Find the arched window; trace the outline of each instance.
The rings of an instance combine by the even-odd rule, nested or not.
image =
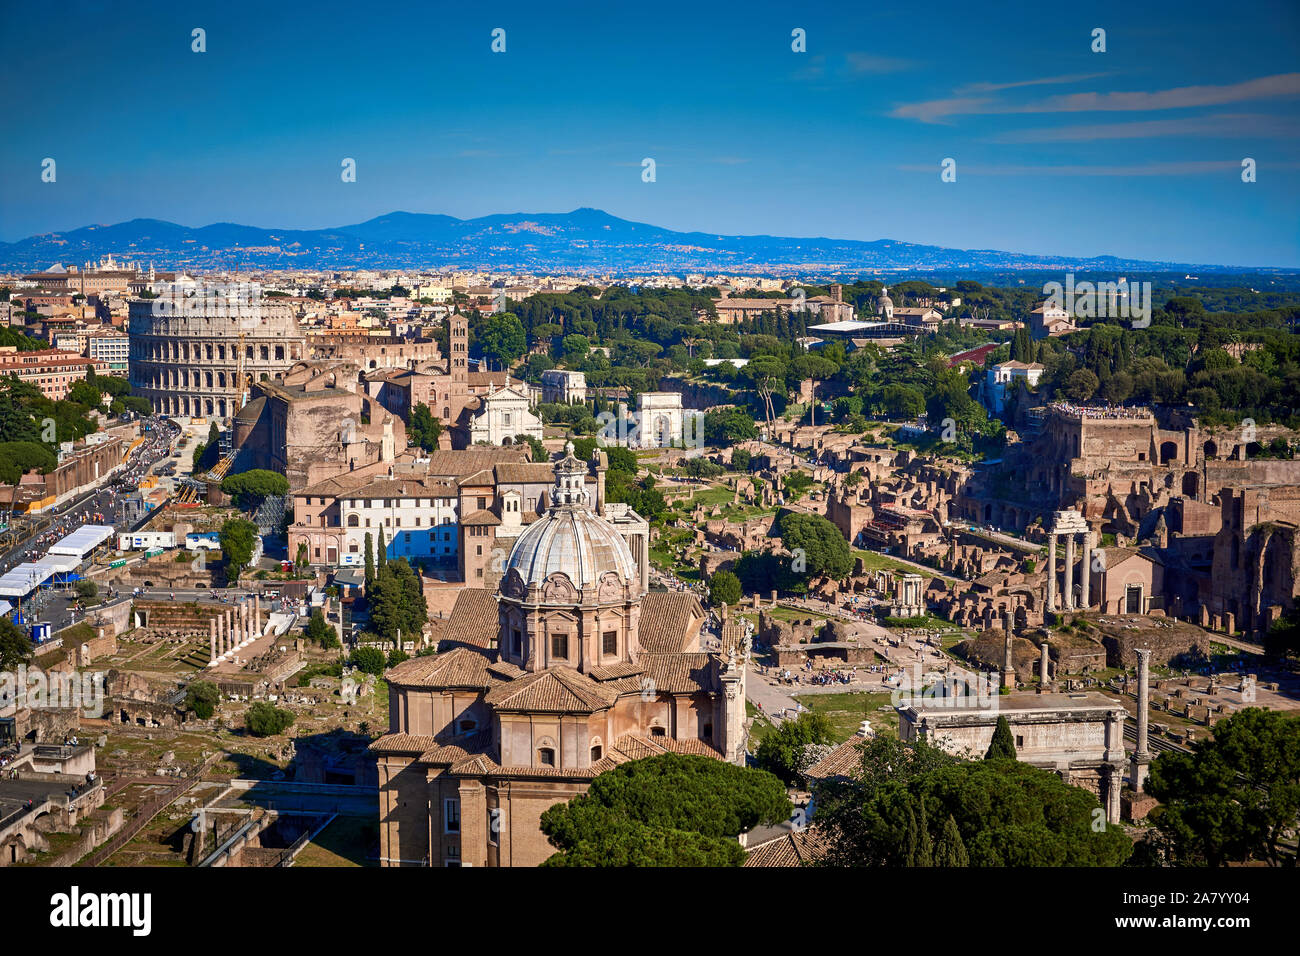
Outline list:
[[[348,527],[359,527],[359,516],[354,513],[348,516]]]
[[[591,762],[595,763],[602,759],[603,753],[603,748],[598,744],[591,746],[590,757]]]

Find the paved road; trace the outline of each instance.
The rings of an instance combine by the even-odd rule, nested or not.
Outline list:
[[[59,507],[36,517],[32,523],[36,533],[0,556],[0,575],[17,565],[38,558],[46,553],[46,549],[68,534],[87,524],[112,524],[119,530],[126,530],[117,517],[120,500],[138,489],[141,481],[159,462],[170,456],[172,444],[180,429],[168,419],[153,417],[142,420],[142,424],[150,424],[153,430],[145,434],[146,440],[135,449],[124,467],[106,478],[101,486]]]

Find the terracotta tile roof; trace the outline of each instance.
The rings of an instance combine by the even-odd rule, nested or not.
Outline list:
[[[456,647],[451,650],[431,656],[411,658],[386,671],[385,678],[390,684],[406,687],[487,689],[501,683],[501,679],[489,674],[488,667],[491,661],[488,655],[480,649],[469,647]]]
[[[643,650],[650,653],[667,653],[684,651],[688,636],[692,636],[692,622],[696,620],[703,621],[704,613],[698,597],[690,592],[661,591],[649,591],[643,596],[639,624],[639,640]]]
[[[743,867],[797,867],[821,858],[829,848],[829,843],[816,827],[811,826],[806,829],[792,832],[749,849]]]
[[[641,674],[644,670],[636,664],[621,662],[605,667],[594,667],[589,672],[590,676],[598,681],[611,681]]]
[[[495,465],[495,476],[497,483],[509,483],[526,484],[530,483],[551,485],[554,481],[555,470],[552,462],[544,461],[542,462],[520,462],[503,463]],[[595,479],[588,475],[587,482],[594,483]]]
[[[868,739],[860,734],[855,735],[806,770],[804,775],[811,780],[822,781],[835,778],[852,778],[860,770],[862,757],[857,748]]]
[[[458,488],[454,483],[436,478],[394,477],[375,477],[367,484],[346,494],[350,498],[420,498],[424,497],[457,498]]]
[[[500,518],[495,514],[489,510],[484,509],[475,511],[461,518],[460,523],[461,526],[496,526],[502,523]]]
[[[388,733],[375,740],[367,750],[377,753],[415,754],[422,754],[435,744],[435,738],[428,735],[410,735],[402,733]]]
[[[460,591],[443,630],[444,640],[481,648],[489,648],[495,643],[500,627],[497,601],[494,591],[482,588],[466,588]]]
[[[643,654],[640,661],[645,677],[653,682],[655,693],[687,694],[702,691],[712,691],[717,689],[716,675],[717,663],[713,655],[706,653],[667,653],[663,654]]]
[[[524,462],[528,451],[527,446],[498,447],[494,446],[477,446],[461,450],[436,450],[429,453],[428,473],[433,476],[458,478],[491,468],[502,462]]]
[[[558,667],[526,675],[490,691],[484,700],[496,710],[553,713],[590,713],[611,707],[617,696],[613,691],[574,669]]]

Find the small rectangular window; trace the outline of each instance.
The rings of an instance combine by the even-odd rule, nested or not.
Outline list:
[[[613,655],[618,653],[617,643],[617,631],[606,631],[603,635],[603,653],[607,655]]]
[[[568,659],[568,635],[561,634],[552,636],[551,644],[552,658],[566,660]]]
[[[444,833],[460,833],[460,815],[459,800],[456,798],[449,798],[444,800]]]

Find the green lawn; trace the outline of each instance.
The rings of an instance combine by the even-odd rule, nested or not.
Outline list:
[[[822,621],[830,619],[827,615],[804,609],[788,607],[778,605],[774,607],[770,606],[766,608],[771,616],[778,620],[789,622],[801,622],[811,619],[818,621]]]
[[[873,732],[898,735],[898,719],[896,711],[883,711],[878,708],[890,704],[890,695],[886,693],[847,692],[843,693],[794,695],[796,700],[811,711],[825,715],[831,722],[833,733],[837,741],[843,742],[856,733],[863,718],[870,720]]]
[[[334,820],[303,848],[294,860],[293,867],[377,867],[378,862],[367,858],[376,843],[376,824],[367,818],[339,817]]]
[[[689,499],[691,509],[696,505],[703,505],[706,509],[710,509],[716,505],[724,505],[732,503],[734,496],[734,491],[726,487],[716,486],[695,492]]]

